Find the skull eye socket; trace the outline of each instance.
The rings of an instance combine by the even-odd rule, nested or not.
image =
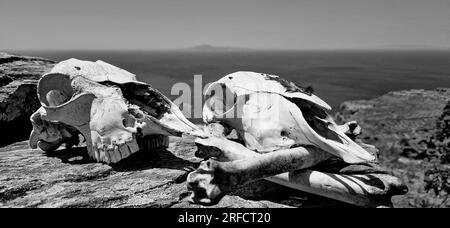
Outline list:
[[[217,116],[222,116],[227,115],[228,118],[230,112],[230,118],[237,103],[237,97],[226,85],[221,83],[216,84],[212,84],[205,93],[205,106],[212,112]]]
[[[127,117],[122,120],[122,123],[124,127],[128,128],[130,127],[134,127],[135,125],[135,120],[134,118],[130,116],[131,117]]]
[[[69,100],[75,93],[75,92],[71,85],[70,77],[66,75],[60,74],[47,74],[42,77],[39,82],[38,87],[38,93],[39,99],[43,105],[50,106],[57,106],[61,105]]]

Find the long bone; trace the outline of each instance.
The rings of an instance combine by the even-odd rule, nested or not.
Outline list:
[[[265,179],[278,184],[310,193],[319,195],[359,206],[370,207],[391,206],[390,200],[393,195],[405,194],[407,189],[399,179],[387,174],[376,167],[363,168],[363,172],[335,173],[329,173],[307,169],[330,158],[330,154],[313,147],[304,148],[300,147],[277,151],[273,153],[261,154],[255,152],[238,143],[222,138],[199,139],[195,140],[199,148],[196,156],[212,159],[201,163],[198,169],[188,176],[188,188],[193,192],[192,197],[193,202],[204,204],[216,203],[225,194],[240,186],[259,179]]]
[[[377,160],[377,149],[355,139],[361,130],[354,122],[339,127],[328,113],[330,106],[313,94],[311,89],[305,88],[276,76],[251,72],[237,72],[226,76],[211,85],[205,94],[211,94],[203,110],[203,119],[206,124],[217,123],[224,125],[224,133],[234,129],[243,145],[228,140],[222,137],[217,138],[197,139],[198,156],[211,159],[202,163],[197,170],[188,176],[188,187],[193,193],[192,201],[202,203],[213,203],[238,186],[263,178],[294,188],[361,206],[389,205],[391,195],[404,193],[406,189],[398,179],[389,175],[373,163]],[[331,164],[326,171],[321,172],[317,170],[308,172],[307,168],[316,169],[328,159],[335,156],[343,159],[340,163]],[[232,100],[234,103],[230,108],[228,102]],[[236,111],[238,116],[229,115]],[[226,92],[226,100],[222,95]]]

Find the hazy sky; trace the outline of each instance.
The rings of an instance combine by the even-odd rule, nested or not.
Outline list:
[[[201,44],[255,48],[275,49],[358,48],[397,45],[431,45],[450,47],[450,0],[270,0],[126,0],[0,0],[0,50],[29,49],[161,49],[190,47]]]

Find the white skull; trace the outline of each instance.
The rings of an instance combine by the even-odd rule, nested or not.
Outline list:
[[[330,106],[312,93],[311,89],[301,87],[294,83],[276,76],[252,72],[236,72],[222,78],[215,82],[206,90],[206,94],[212,94],[211,89],[222,90],[227,93],[226,99],[223,99],[223,93],[216,93],[207,100],[203,109],[203,118],[206,123],[220,122],[237,131],[239,137],[249,149],[263,153],[305,145],[314,146],[341,158],[347,163],[356,163],[374,161],[376,157],[356,143],[346,135],[347,126],[338,126],[328,113]],[[230,103],[228,93],[232,94]]]
[[[180,136],[185,133],[203,137],[203,132],[195,125],[191,123],[184,117],[179,109],[167,98],[148,84],[137,81],[134,75],[121,69],[100,61],[90,62],[71,59],[57,64],[52,71],[41,78],[38,85],[38,98],[43,106],[32,116],[33,130],[29,143],[33,147],[39,146],[43,150],[55,150],[63,143],[70,144],[76,134],[75,129],[84,136],[89,155],[99,161],[110,163],[116,163],[141,149],[150,149],[168,145],[168,135]]]

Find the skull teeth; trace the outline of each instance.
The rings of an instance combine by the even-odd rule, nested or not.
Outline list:
[[[160,135],[154,135],[150,136],[146,136],[139,140],[139,146],[134,142],[127,143],[120,145],[112,144],[107,146],[101,144],[97,145],[94,156],[96,160],[107,163],[116,163],[126,158],[135,153],[141,149],[148,151],[151,151],[157,149],[163,148],[167,148],[169,144],[169,137]]]
[[[98,161],[104,162],[109,164],[110,163],[116,163],[128,157],[132,154],[138,151],[138,149],[132,149],[133,147],[129,145],[136,143],[134,142],[129,142],[131,143],[127,143],[119,145],[115,144],[111,144],[107,146],[105,145],[97,145],[96,149],[94,152],[94,158]]]
[[[169,146],[169,138],[168,136],[158,135],[154,135],[152,136],[148,136],[144,137],[140,144],[140,147],[145,150],[150,151],[155,149],[166,148]]]

